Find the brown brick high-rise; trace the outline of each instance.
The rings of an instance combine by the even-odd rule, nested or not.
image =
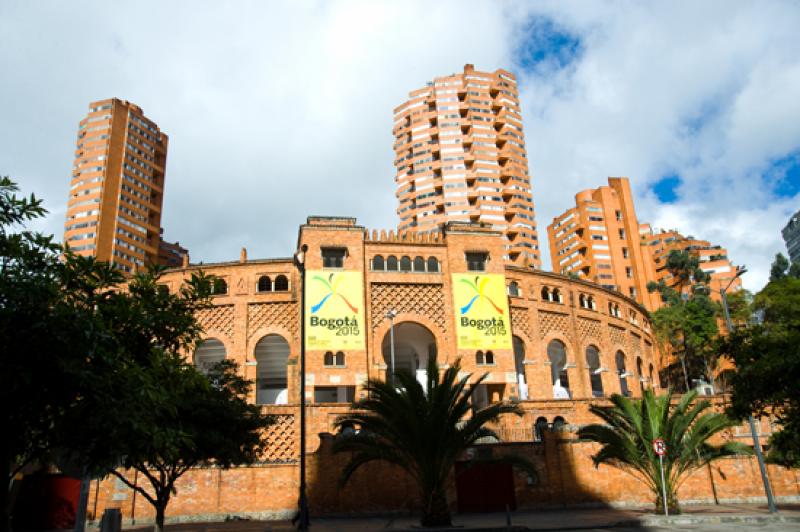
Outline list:
[[[483,222],[502,232],[505,239],[503,259],[507,263],[540,267],[541,263],[521,114],[515,77],[503,69],[491,73],[475,71],[473,65],[465,65],[464,72],[436,78],[424,87],[409,93],[409,100],[394,110],[395,160],[399,223],[400,231],[430,232],[438,229],[447,221]]]
[[[64,242],[76,253],[112,263],[119,269],[128,272],[150,263],[159,263],[160,229],[168,138],[153,121],[145,117],[141,108],[129,102],[113,98],[90,103],[88,115],[80,121],[65,224]]]

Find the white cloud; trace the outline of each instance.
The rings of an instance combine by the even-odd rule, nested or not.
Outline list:
[[[90,100],[116,96],[138,103],[170,136],[163,222],[167,237],[190,247],[193,260],[230,260],[245,245],[251,257],[286,256],[292,253],[298,225],[310,214],[351,214],[370,228],[395,226],[391,110],[427,81],[473,62],[478,69],[513,68],[520,78],[528,149],[541,243],[546,247],[546,224],[569,205],[578,190],[603,184],[607,175],[628,175],[632,179],[641,220],[676,227],[729,248],[732,259],[751,268],[745,284],[758,289],[774,253],[783,249],[778,232],[798,200],[775,199],[760,177],[773,159],[800,147],[800,42],[798,9],[793,3],[703,3],[699,4],[423,2],[297,2],[289,3],[141,2],[126,8],[99,2],[52,3],[12,1],[0,4],[0,68],[9,74],[0,88],[0,170],[45,198],[52,213],[41,227],[60,236],[76,130]],[[549,17],[581,40],[581,56],[567,67],[524,74],[512,60],[530,14]],[[657,178],[673,171],[685,178],[677,205],[664,209],[648,190]]]

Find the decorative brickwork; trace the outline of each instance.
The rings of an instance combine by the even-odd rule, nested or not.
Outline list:
[[[568,331],[568,322],[567,315],[544,311],[539,311],[539,326],[541,338],[544,338],[549,332],[556,331],[562,332]]]
[[[289,302],[282,302],[278,303],[252,303],[248,305],[248,338],[252,337],[260,328],[271,325],[280,327],[290,332],[294,336],[298,335],[299,311],[297,304]]]
[[[610,324],[609,328],[609,332],[612,344],[623,346],[625,345],[625,329],[620,328]]]
[[[586,318],[579,318],[577,322],[579,335],[580,339],[583,340],[587,338],[592,338],[599,342],[602,338],[601,331],[601,322],[598,320],[584,319]]]
[[[630,348],[632,353],[636,355],[641,355],[641,337],[634,333],[629,334],[629,342]]]
[[[295,428],[294,424],[295,416],[291,414],[280,414],[272,416],[276,422],[268,428],[267,446],[264,453],[263,461],[269,463],[294,463],[298,461],[297,452],[297,444],[295,436]]]
[[[373,332],[380,325],[387,311],[393,309],[398,313],[414,313],[426,316],[430,319],[444,332],[448,330],[443,303],[444,297],[442,285],[438,284],[404,284],[372,283],[371,288],[371,319]]]
[[[524,335],[529,339],[532,339],[532,334],[530,328],[530,316],[527,308],[521,307],[511,307],[510,311],[511,315],[512,331],[514,333],[520,333]]]
[[[231,339],[233,335],[234,323],[234,319],[233,305],[219,305],[200,310],[197,314],[199,321],[205,331],[213,330],[221,332]]]

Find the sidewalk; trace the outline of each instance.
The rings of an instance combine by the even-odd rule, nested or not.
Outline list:
[[[511,531],[542,531],[572,529],[588,529],[621,527],[626,528],[646,527],[655,528],[706,524],[747,523],[754,524],[774,522],[791,523],[790,528],[800,528],[800,504],[779,505],[779,514],[770,515],[765,505],[743,505],[721,504],[717,505],[685,505],[682,515],[666,517],[652,514],[652,509],[618,509],[614,508],[523,511],[511,513]],[[393,517],[335,518],[312,518],[311,532],[380,532],[420,531],[418,517],[414,516]],[[241,521],[233,521],[221,523],[190,523],[166,525],[167,532],[286,532],[294,530],[289,522]],[[453,528],[437,530],[476,531],[507,530],[505,513],[488,514],[457,514],[453,516]],[[152,528],[135,527],[142,532]]]

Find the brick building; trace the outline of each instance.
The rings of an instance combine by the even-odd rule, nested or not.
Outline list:
[[[737,266],[733,265],[728,256],[727,250],[719,245],[714,245],[707,241],[698,239],[692,236],[685,236],[674,230],[653,230],[649,224],[643,224],[640,228],[641,243],[644,248],[644,254],[654,266],[655,275],[649,279],[658,282],[663,281],[669,286],[679,290],[678,280],[673,278],[666,268],[666,263],[669,253],[674,250],[687,252],[691,256],[697,258],[701,270],[710,275],[710,281],[707,288],[710,289],[710,297],[716,301],[721,302],[720,289],[727,288],[728,293],[741,289],[741,279],[737,276]],[[682,291],[687,292],[692,287],[684,286]]]
[[[575,195],[576,206],[555,217],[548,227],[548,233],[553,271],[574,275],[627,295],[651,309],[657,305],[656,298],[647,292],[647,283],[655,278],[655,270],[640,246],[639,228],[628,178],[622,177],[609,177],[607,186],[582,191]]]
[[[335,417],[347,410],[352,399],[362,397],[361,385],[366,378],[386,378],[390,365],[389,329],[394,324],[396,365],[420,372],[431,355],[443,366],[460,359],[464,371],[489,375],[477,401],[519,400],[524,416],[506,418],[498,428],[502,442],[484,448],[488,453],[520,452],[536,464],[536,476],[507,471],[505,479],[511,507],[530,508],[594,504],[639,504],[651,502],[645,490],[613,468],[594,468],[590,457],[597,447],[574,439],[577,426],[596,421],[588,407],[614,392],[638,396],[644,387],[660,388],[657,359],[646,310],[634,300],[590,282],[504,263],[505,242],[501,234],[482,224],[450,223],[437,233],[367,231],[351,218],[310,217],[299,231],[298,248],[306,244],[306,271],[359,274],[363,296],[351,303],[364,309],[364,347],[350,350],[307,349],[306,393],[307,397],[309,496],[312,515],[413,510],[416,498],[414,483],[396,468],[378,463],[358,473],[344,489],[337,484],[344,457],[331,455]],[[290,516],[296,507],[298,483],[298,428],[301,275],[291,258],[249,260],[244,249],[238,261],[172,269],[162,280],[173,291],[193,272],[201,269],[224,279],[224,287],[213,299],[213,306],[199,313],[206,339],[191,357],[199,367],[227,357],[236,361],[244,374],[257,383],[252,398],[277,419],[270,431],[270,446],[260,463],[227,471],[211,468],[195,468],[181,480],[167,514],[173,519],[220,519],[230,514],[264,518]],[[513,342],[509,348],[488,350],[458,349],[454,277],[464,275],[498,275],[504,279]],[[750,457],[727,460],[711,473],[704,470],[691,477],[681,492],[686,500],[749,500],[760,496],[757,465]],[[152,508],[122,483],[113,480],[97,481],[88,506],[96,519],[106,507],[120,507],[126,519],[135,516],[138,521],[152,519]],[[495,489],[463,474],[453,480],[449,497],[454,506],[468,511],[464,489]],[[800,496],[795,478],[777,468],[771,468],[773,488],[780,497]],[[747,439],[744,427],[729,437]],[[772,427],[766,422],[761,429],[767,435]]]
[[[447,221],[484,221],[503,234],[505,239],[502,259],[513,264],[540,267],[541,263],[517,85],[513,74],[502,69],[491,72],[480,72],[468,63],[462,72],[436,78],[424,87],[410,92],[408,100],[394,110],[395,159],[399,230],[422,232],[435,230]]]
[[[146,117],[140,107],[127,101],[114,98],[90,103],[89,112],[79,125],[64,231],[64,242],[76,253],[114,264],[120,270],[130,272],[147,264],[173,265],[171,256],[183,249],[176,245],[162,241],[160,224],[163,199],[168,138],[153,121]]]

